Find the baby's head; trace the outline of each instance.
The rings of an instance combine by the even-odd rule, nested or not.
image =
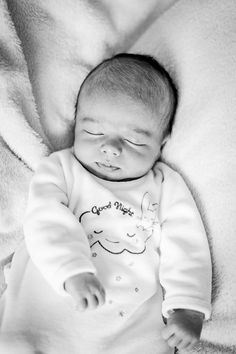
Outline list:
[[[74,152],[77,158],[85,168],[97,176],[107,180],[118,181],[135,179],[144,175],[151,169],[155,162],[159,158],[162,144],[169,133],[177,102],[176,90],[167,72],[152,58],[148,56],[132,54],[119,54],[103,62],[90,72],[82,84],[78,97],[76,117]]]

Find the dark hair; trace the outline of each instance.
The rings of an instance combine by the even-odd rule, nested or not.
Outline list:
[[[177,91],[173,82],[169,74],[153,57],[147,55],[135,54],[121,53],[103,61],[90,72],[85,79],[82,84],[79,91],[77,106],[79,102],[80,93],[84,91],[89,95],[97,91],[109,92],[111,94],[121,93],[127,96],[133,100],[139,101],[145,105],[155,114],[159,113],[160,119],[160,123],[163,133],[163,139],[170,131],[177,104]]]

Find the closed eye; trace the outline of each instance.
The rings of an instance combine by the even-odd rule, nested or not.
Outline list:
[[[125,141],[132,145],[137,146],[146,146],[146,144],[144,144],[136,143],[130,140],[126,139],[125,140]]]
[[[94,230],[95,235],[96,234],[99,234],[103,232],[103,230],[99,231]]]
[[[84,129],[84,133],[85,132],[90,135],[95,136],[102,136],[105,134],[101,133],[93,133]]]

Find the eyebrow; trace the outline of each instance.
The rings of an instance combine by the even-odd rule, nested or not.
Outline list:
[[[134,132],[135,132],[142,135],[149,137],[151,137],[152,133],[148,130],[147,130],[140,128],[136,127],[138,128],[134,128]]]
[[[85,122],[95,122],[93,123],[99,122],[95,119],[90,117],[85,117],[80,121]]]

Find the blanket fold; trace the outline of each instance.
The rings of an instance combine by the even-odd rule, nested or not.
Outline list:
[[[30,171],[34,169],[41,157],[48,153],[48,149],[43,140],[44,135],[37,112],[31,86],[29,81],[26,62],[25,63],[20,41],[17,35],[6,4],[5,0],[0,0],[0,170],[1,174],[0,189],[0,259],[7,257],[14,251],[20,239],[23,238],[21,227],[21,222],[27,196],[28,185],[31,175]]]

